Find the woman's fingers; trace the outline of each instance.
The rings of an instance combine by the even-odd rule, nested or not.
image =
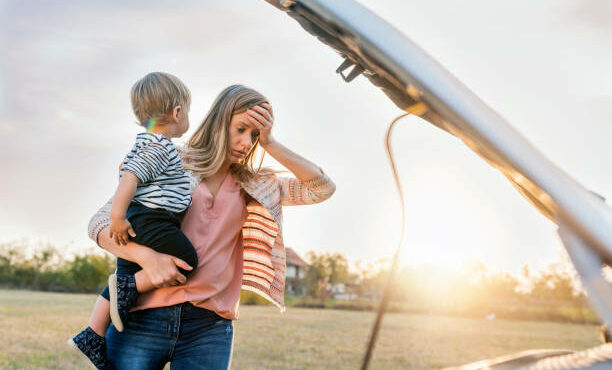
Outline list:
[[[184,269],[189,271],[193,269],[190,265],[181,259],[180,259],[176,257],[172,257],[173,261],[177,267]]]
[[[249,116],[248,118],[250,122],[254,125],[259,134],[259,135],[256,137],[261,138],[261,135],[264,134],[265,126],[252,117]]]
[[[257,138],[257,142],[265,148],[267,144],[271,143],[271,132],[274,120],[270,105],[263,103],[263,104],[254,106],[247,110],[247,115],[248,121],[252,123],[255,129],[259,131],[259,134]],[[269,109],[264,106],[265,104]]]
[[[261,106],[265,108],[270,114],[273,119],[274,117],[273,110],[271,105],[267,103],[262,103]]]
[[[189,271],[193,269],[190,265],[181,259],[180,259],[176,257],[172,257],[172,260],[176,266],[185,270]],[[186,277],[177,270],[174,277],[175,281],[174,285],[179,284],[183,285],[186,281]]]
[[[272,112],[267,109],[261,106],[253,106],[248,112],[249,116],[252,116],[265,126],[270,127],[273,125],[274,118]],[[271,106],[268,105],[270,108],[271,110]]]
[[[253,110],[249,110],[248,113],[248,117],[250,121],[263,128],[265,128],[267,120],[260,114],[257,112]]]
[[[181,285],[186,283],[186,278],[184,275],[177,271],[176,273],[164,280],[168,281],[162,286],[172,286]]]
[[[192,270],[191,266],[179,258],[165,254],[159,253],[154,255],[154,257],[151,261],[151,263],[147,263],[143,268],[150,277],[151,282],[157,287],[172,286],[179,284],[184,284],[186,281],[186,277],[182,274],[180,272],[177,267],[187,270]]]
[[[272,120],[272,116],[269,111],[265,108],[261,106],[255,106],[251,108],[254,110],[255,110],[267,120],[270,121]]]

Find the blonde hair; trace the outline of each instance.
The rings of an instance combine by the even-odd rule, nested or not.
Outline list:
[[[182,81],[175,76],[167,73],[159,72],[153,72],[148,74],[136,82],[131,89],[130,95],[133,111],[141,125],[146,126],[151,121],[159,119],[164,119],[175,107],[180,106],[184,107],[190,104],[191,99],[191,95],[189,90]]]
[[[230,154],[230,149],[228,145],[230,125],[233,115],[241,113],[254,106],[269,102],[262,94],[253,89],[240,85],[233,85],[224,89],[217,97],[199,127],[189,140],[183,151],[183,158],[184,168],[193,172],[203,178],[209,177],[219,171],[226,159]],[[255,155],[259,147],[259,138],[257,138],[247,154],[239,163],[232,163],[230,170],[239,182],[246,182],[256,175],[270,175],[279,172],[260,167],[265,153],[262,153],[259,166],[256,171],[253,166]]]

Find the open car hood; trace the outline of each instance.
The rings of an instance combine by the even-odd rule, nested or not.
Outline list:
[[[296,20],[304,29],[340,54],[344,61],[337,70],[347,82],[361,74],[382,91],[403,111],[421,102],[426,107],[417,114],[423,119],[458,138],[488,163],[502,172],[525,198],[546,217],[559,226],[559,233],[578,272],[595,310],[605,321],[612,322],[612,290],[601,274],[602,263],[612,264],[612,212],[602,198],[588,190],[546,158],[499,115],[435,60],[404,35],[366,8],[352,0],[265,0]]]

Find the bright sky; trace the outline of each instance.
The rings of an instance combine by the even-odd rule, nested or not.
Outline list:
[[[0,44],[4,52],[0,62],[0,169],[3,175],[0,187],[0,242],[28,238],[33,242],[50,242],[68,251],[78,252],[94,245],[86,236],[88,218],[111,196],[117,183],[117,167],[139,131],[129,105],[129,88],[139,78],[151,71],[167,71],[180,77],[192,90],[191,127],[185,138],[194,131],[217,94],[230,83],[242,83],[258,89],[272,101],[276,115],[274,135],[282,143],[321,166],[337,183],[337,193],[328,201],[317,206],[285,208],[285,243],[303,255],[309,250],[342,252],[352,261],[391,257],[398,243],[401,211],[383,144],[386,127],[401,111],[362,76],[347,85],[334,71],[343,62],[337,54],[301,29],[296,22],[262,0],[105,2],[0,0]],[[612,136],[612,4],[606,0],[573,0],[492,2],[487,0],[445,1],[363,0],[364,4],[398,28],[439,61],[553,161],[588,188],[612,198],[612,155],[608,147]],[[408,238],[401,258],[404,263],[432,263],[458,269],[470,260],[480,260],[496,269],[515,271],[526,262],[538,268],[556,260],[560,245],[554,225],[532,208],[501,175],[453,137],[414,117],[396,127],[393,143],[406,197]]]

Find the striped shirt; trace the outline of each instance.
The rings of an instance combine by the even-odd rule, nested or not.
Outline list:
[[[122,164],[120,175],[125,171],[133,173],[138,179],[137,190],[132,200],[149,208],[160,209],[165,209],[172,212],[179,213],[187,209],[191,202],[190,176],[185,172],[176,147],[170,140],[159,134],[149,133],[144,132],[137,135],[135,144],[132,149],[126,156]]]

